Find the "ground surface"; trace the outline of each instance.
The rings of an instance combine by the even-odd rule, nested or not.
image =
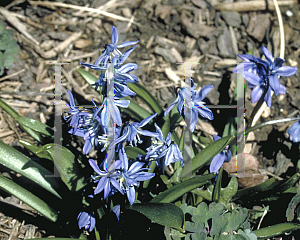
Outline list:
[[[176,95],[175,88],[180,87],[184,77],[184,67],[176,62],[201,62],[193,65],[193,77],[199,88],[211,84],[215,86],[207,96],[206,103],[210,105],[227,105],[233,102],[233,93],[237,76],[231,73],[238,59],[237,54],[244,54],[253,49],[253,56],[262,57],[261,46],[266,46],[275,57],[279,56],[279,28],[275,10],[257,10],[249,8],[244,11],[240,8],[233,12],[220,11],[225,7],[220,5],[221,1],[183,0],[162,1],[164,0],[100,1],[77,0],[59,1],[48,4],[42,1],[37,3],[17,0],[5,7],[20,25],[27,26],[22,34],[3,13],[0,18],[10,28],[14,30],[15,37],[21,49],[20,57],[13,67],[7,70],[0,80],[0,97],[16,109],[21,115],[38,120],[53,126],[54,94],[54,67],[44,61],[67,61],[71,63],[62,67],[62,99],[64,104],[68,99],[66,89],[71,90],[81,105],[92,99],[99,102],[99,95],[81,77],[75,70],[80,67],[79,61],[93,63],[97,58],[104,42],[110,44],[111,27],[115,25],[119,32],[119,42],[139,40],[139,44],[127,60],[138,64],[139,68],[132,73],[139,77],[139,82],[149,90],[160,102],[165,107],[174,101]],[[250,139],[253,143],[249,153],[258,158],[259,168],[267,170],[269,174],[274,174],[279,177],[290,176],[289,171],[298,160],[293,151],[298,148],[288,140],[287,130],[291,124],[271,126],[256,131]],[[35,212],[17,199],[0,191],[0,239],[20,239],[58,234],[47,228],[47,223],[41,223]],[[273,96],[271,110],[267,108],[259,122],[298,115],[300,101],[299,71],[295,76],[279,79],[287,89],[287,95]],[[300,4],[281,6],[285,32],[285,59],[287,65],[298,67],[299,63],[300,47]],[[0,109],[0,140],[19,149],[28,155],[18,142],[19,138],[35,143],[15,122],[10,116]],[[211,122],[199,120],[196,129],[202,131],[202,135],[211,137],[214,132],[221,135],[228,115],[224,117],[228,110],[213,108],[215,120]],[[250,103],[250,91],[249,87],[246,93],[246,120],[248,119],[254,105]],[[101,10],[116,15],[110,17],[94,12],[80,10],[80,6]],[[18,176],[1,166],[0,169],[2,174],[17,181]],[[124,22],[115,18],[119,16],[126,18]],[[30,34],[33,40],[29,40],[25,33]],[[54,3],[65,3],[65,5],[54,5]],[[20,214],[20,209],[28,213]],[[95,152],[90,153],[91,158]]]

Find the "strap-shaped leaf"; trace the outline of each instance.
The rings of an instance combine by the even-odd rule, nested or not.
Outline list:
[[[43,147],[39,147],[35,145],[23,140],[19,140],[20,145],[21,144],[37,156],[37,157],[52,160],[51,156],[45,152],[42,150],[44,150]]]
[[[66,148],[62,146],[57,144],[52,143],[44,146],[43,146],[46,152],[48,152],[52,159],[59,173],[62,180],[71,191],[77,191],[83,188],[88,183],[85,183],[85,177],[83,176],[82,167],[77,161],[74,154],[69,150]]]
[[[0,163],[6,167],[16,172],[33,181],[53,194],[59,198],[62,198],[56,191],[60,186],[59,182],[58,182],[57,178],[53,177],[46,177],[54,174],[49,171],[37,163],[33,161],[28,157],[24,155],[15,149],[7,145],[0,141]]]
[[[144,103],[148,105],[153,112],[154,113],[158,112],[158,115],[162,113],[163,111],[163,110],[159,103],[147,89],[139,83],[128,83],[127,86],[139,96],[144,102]]]
[[[141,149],[137,147],[126,146],[125,149],[126,155],[127,153],[128,158],[135,159],[136,159],[136,158],[138,154],[143,155],[147,154]]]
[[[210,145],[199,152],[192,160],[192,169],[193,173],[195,172],[207,164],[210,160],[224,149],[231,141],[235,139],[235,136],[226,136],[228,137],[224,137],[214,142]],[[185,174],[185,172],[183,169],[183,174]]]
[[[270,226],[253,231],[253,232],[258,238],[259,239],[268,239],[275,236],[281,235],[288,232],[294,231],[300,229],[300,224],[294,223],[280,223],[282,224],[278,224]]]
[[[220,198],[221,190],[221,184],[223,171],[223,167],[221,167],[219,171],[216,183],[214,187],[213,194],[212,198],[214,202],[218,203]]]
[[[140,204],[135,204],[126,207],[127,209],[134,210],[142,214],[148,218],[152,221],[161,225],[171,227],[183,232],[185,231],[185,228],[184,221],[185,223],[183,211],[180,208],[173,204],[169,203],[138,203]]]
[[[47,136],[51,138],[53,138],[53,130],[47,125],[42,123],[42,122],[32,119],[20,116],[15,110],[3,101],[0,98],[0,106],[20,124],[28,134],[29,134],[35,139],[40,142],[43,142],[43,138],[42,134]]]
[[[170,203],[174,201],[178,198],[196,188],[198,188],[202,186],[215,176],[215,172],[210,174],[201,176],[197,176],[184,181],[166,190],[155,197],[150,201],[153,203],[159,203],[157,202],[166,203]]]
[[[27,190],[20,186],[14,182],[0,175],[0,188],[8,192],[27,204],[37,211],[45,217],[54,222],[56,222],[58,213],[47,204],[39,198]]]
[[[98,78],[89,72],[81,68],[77,68],[76,70],[84,79],[89,85],[95,84],[95,83],[98,79]],[[97,89],[101,92],[101,86]]]
[[[136,118],[141,121],[142,120],[152,115],[147,110],[136,103],[128,98],[129,97],[125,97],[121,99],[124,100],[130,100],[130,104],[129,104],[128,108],[123,108],[122,110],[127,113],[131,115],[132,117]]]

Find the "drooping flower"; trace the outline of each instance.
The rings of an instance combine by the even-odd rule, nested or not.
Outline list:
[[[112,208],[112,212],[114,212],[119,222],[120,212],[120,205],[117,205]]]
[[[146,171],[150,169],[148,168],[143,168],[144,164],[144,163],[137,161],[136,161],[132,164],[131,165],[129,169],[128,168],[128,160],[124,147],[122,146],[119,152],[119,156],[120,160],[122,163],[122,169],[120,172],[122,176],[119,180],[120,181],[121,189],[122,190],[127,193],[127,197],[131,205],[134,203],[135,197],[135,186],[139,185],[138,181],[145,181],[150,179],[155,176],[155,173],[150,173]]]
[[[192,112],[190,128],[190,131],[193,132],[195,128],[198,118],[198,114],[205,118],[208,118],[209,120],[213,120],[213,116],[212,111],[205,106],[204,107],[205,102],[202,101],[208,93],[213,87],[213,85],[208,85],[204,87],[197,93],[196,89],[196,85],[191,77],[191,88],[182,88],[179,90],[177,99],[165,110],[164,115],[165,116],[169,113],[172,108],[177,104],[177,109],[180,114],[182,114],[183,107],[185,107],[190,111]],[[190,118],[189,116],[186,117]]]
[[[299,142],[300,142],[300,121],[295,122],[289,129],[288,132],[290,140],[294,142],[294,143]]]
[[[168,133],[168,134],[167,138],[164,137],[162,132],[158,125],[155,122],[155,126],[157,134],[155,141],[154,139],[154,144],[147,148],[147,153],[145,157],[145,160],[154,159],[156,162],[157,166],[161,168],[164,172],[164,167],[170,165],[170,164],[175,162],[180,161],[182,165],[184,160],[182,155],[182,151],[179,150],[178,145],[172,142],[171,139],[171,133]]]
[[[90,232],[94,229],[96,221],[95,219],[94,212],[89,213],[84,211],[82,212],[80,212],[77,218],[79,229],[83,228],[83,227]]]
[[[227,145],[224,150],[223,150],[213,158],[211,163],[210,166],[210,172],[214,172],[217,173],[219,169],[220,169],[224,162],[230,162],[231,158],[232,158],[232,154],[230,150],[228,148],[230,147]],[[213,135],[213,138],[214,142],[220,139],[222,137],[216,136],[218,135]]]
[[[135,146],[137,146],[137,143],[142,143],[142,141],[139,136],[138,134],[144,135],[145,136],[154,137],[158,134],[145,130],[138,129],[142,127],[143,127],[156,116],[157,116],[157,113],[153,114],[153,115],[148,117],[139,123],[138,122],[128,123],[127,124],[124,128],[122,136],[121,136],[116,140],[116,144],[127,141],[132,146],[133,146],[132,142],[134,142]]]
[[[117,49],[120,48],[121,48],[135,44],[136,44],[140,41],[126,41],[119,45],[115,45],[118,41],[118,37],[119,37],[117,29],[113,26],[112,27],[111,44],[109,44],[107,45],[105,50],[102,51],[102,55],[97,59],[94,65],[99,65],[102,61],[105,66],[112,53],[113,57],[117,55],[121,57],[124,55]]]
[[[116,190],[120,191],[122,193],[118,180],[121,176],[119,170],[122,166],[122,162],[119,160],[117,160],[108,167],[105,159],[103,166],[104,166],[104,171],[100,169],[96,163],[93,159],[90,159],[89,162],[90,165],[94,170],[97,174],[96,176],[92,176],[92,179],[93,177],[95,183],[98,183],[96,188],[94,191],[94,195],[98,194],[104,190],[104,199],[112,195],[116,192]]]

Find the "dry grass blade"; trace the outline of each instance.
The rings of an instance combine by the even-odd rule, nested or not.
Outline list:
[[[0,12],[6,19],[11,24],[23,34],[34,43],[34,44],[39,45],[39,42],[36,40],[27,32],[26,27],[23,23],[22,23],[13,15],[7,10],[4,8],[0,7]]]
[[[68,4],[58,2],[54,2],[44,1],[43,2],[39,1],[29,1],[30,4],[35,5],[39,5],[51,7],[62,7],[74,9],[86,11],[97,13],[111,18],[123,21],[127,21],[129,22],[132,20],[115,14],[110,13],[97,9],[87,7],[79,6]],[[141,25],[140,24],[134,21],[133,22],[134,24],[139,25]]]
[[[249,11],[270,10],[275,10],[275,4],[271,1],[269,0],[267,5],[265,0],[257,0],[257,1],[239,2],[229,2],[217,4],[217,5],[213,7],[217,10],[224,11],[235,11],[242,12]],[[283,0],[285,1],[280,1],[279,0],[278,5],[283,6],[291,6],[298,3],[297,2],[296,0]]]

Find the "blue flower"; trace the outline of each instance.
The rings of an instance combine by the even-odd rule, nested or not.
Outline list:
[[[122,66],[117,62],[117,58],[113,57],[114,71],[114,92],[116,97],[119,98],[125,97],[131,95],[136,95],[136,93],[135,93],[128,88],[126,84],[129,83],[133,83],[138,81],[137,77],[128,73],[129,72],[138,68],[138,65],[133,63],[128,63],[123,66]],[[100,74],[99,78],[95,83],[95,89],[96,91],[100,85],[102,88],[102,94],[106,94],[107,88],[107,65],[103,66],[99,66],[87,63],[84,63],[80,62],[82,66],[88,67],[94,70],[99,71],[105,71]]]
[[[106,128],[108,125],[108,119],[107,112],[109,108],[113,108],[114,113],[111,113],[115,123],[119,126],[123,125],[122,124],[122,121],[120,113],[120,111],[117,106],[120,106],[124,108],[127,108],[130,102],[129,100],[120,100],[116,97],[110,96],[105,97],[102,104],[95,113],[96,116],[100,111],[101,117],[100,116],[102,126]]]
[[[83,228],[83,227],[90,232],[94,229],[95,225],[95,219],[94,212],[88,213],[84,211],[82,212],[80,212],[77,218],[78,222],[79,229]]]
[[[138,181],[145,181],[150,179],[155,176],[155,173],[143,172],[149,170],[149,168],[142,168],[144,164],[144,163],[136,161],[131,165],[129,169],[128,168],[128,160],[124,147],[121,147],[119,154],[120,161],[122,162],[122,169],[121,173],[122,177],[119,179],[121,186],[121,190],[122,190],[127,193],[127,197],[131,205],[134,203],[135,197],[135,186],[139,185]]]
[[[114,161],[114,162],[108,169],[107,166],[106,158],[103,165],[104,167],[104,171],[101,170],[93,159],[89,159],[89,163],[94,170],[97,174],[97,176],[92,176],[92,179],[93,177],[95,183],[98,182],[96,189],[94,191],[94,195],[98,194],[104,190],[104,199],[112,195],[116,192],[116,190],[120,191],[122,194],[122,191],[120,187],[120,182],[119,184],[118,180],[121,176],[119,170],[122,166],[122,162],[119,160]]]
[[[230,150],[228,148],[230,147],[227,145],[224,150],[223,150],[212,159],[210,166],[210,170],[211,174],[213,172],[217,173],[219,169],[220,169],[224,162],[230,162],[231,158],[232,158],[232,154]],[[214,142],[220,139],[222,137],[216,136],[218,135],[213,135],[213,138]]]
[[[232,72],[249,72],[257,75],[265,81],[265,79],[268,79],[270,88],[274,91],[276,96],[280,93],[281,94],[285,94],[286,90],[284,86],[280,84],[278,76],[283,76],[285,77],[293,75],[296,73],[297,69],[296,67],[282,66],[285,60],[280,58],[274,59],[273,55],[264,47],[262,47],[263,54],[265,55],[267,62],[261,59],[248,54],[237,55],[245,61],[238,65]],[[245,79],[249,82],[248,77],[245,73]],[[252,88],[253,84],[250,82],[249,86]],[[270,102],[268,99],[267,103]]]
[[[94,65],[99,65],[102,61],[105,66],[108,60],[111,56],[110,55],[116,56],[116,55],[121,57],[124,55],[117,49],[120,48],[121,48],[135,44],[136,44],[140,41],[126,41],[119,45],[115,45],[118,41],[118,33],[117,29],[113,26],[112,27],[111,44],[108,44],[105,50],[103,52],[102,50],[102,55],[97,59]]]
[[[295,122],[289,129],[288,132],[290,140],[296,143],[296,142],[300,142],[300,121]]]
[[[208,118],[209,120],[213,120],[213,116],[212,111],[205,106],[204,107],[205,102],[202,102],[202,101],[208,93],[213,87],[213,85],[208,85],[204,87],[197,93],[196,89],[196,85],[191,77],[191,88],[181,88],[179,91],[177,99],[165,110],[164,115],[165,116],[169,113],[172,108],[177,104],[177,109],[180,114],[182,114],[183,106],[187,107],[187,108],[192,110],[191,122],[190,127],[190,131],[193,132],[195,128],[198,118],[198,114],[205,118]],[[188,103],[192,104],[189,106],[186,104]]]
[[[145,130],[140,130],[139,128],[143,127],[156,116],[157,116],[157,113],[156,113],[151,116],[148,117],[139,123],[138,122],[128,123],[124,128],[122,136],[120,137],[116,140],[116,144],[119,144],[117,143],[128,141],[131,146],[133,146],[132,142],[134,142],[135,146],[137,146],[137,143],[142,143],[142,141],[139,136],[138,133],[145,136],[155,137],[158,134]]]
[[[166,139],[165,139],[161,130],[157,124],[155,122],[155,126],[157,134],[155,141],[154,139],[154,144],[150,146],[147,150],[148,151],[145,157],[145,160],[151,159],[151,158],[155,160],[158,167],[160,167],[164,172],[164,167],[170,165],[170,164],[179,161],[181,161],[182,166],[184,160],[182,155],[182,151],[180,151],[177,145],[177,144],[171,142],[171,133],[168,133],[168,135]],[[162,162],[159,160],[163,158]]]
[[[278,93],[283,89],[280,85],[278,76],[281,76],[286,77],[294,75],[297,71],[297,67],[283,66],[282,66],[285,61],[285,60],[280,58],[276,58],[274,59],[273,55],[264,47],[262,47],[263,54],[264,54],[268,63],[268,68],[269,72],[268,73],[269,77],[270,85],[273,91],[274,91],[277,97]]]

